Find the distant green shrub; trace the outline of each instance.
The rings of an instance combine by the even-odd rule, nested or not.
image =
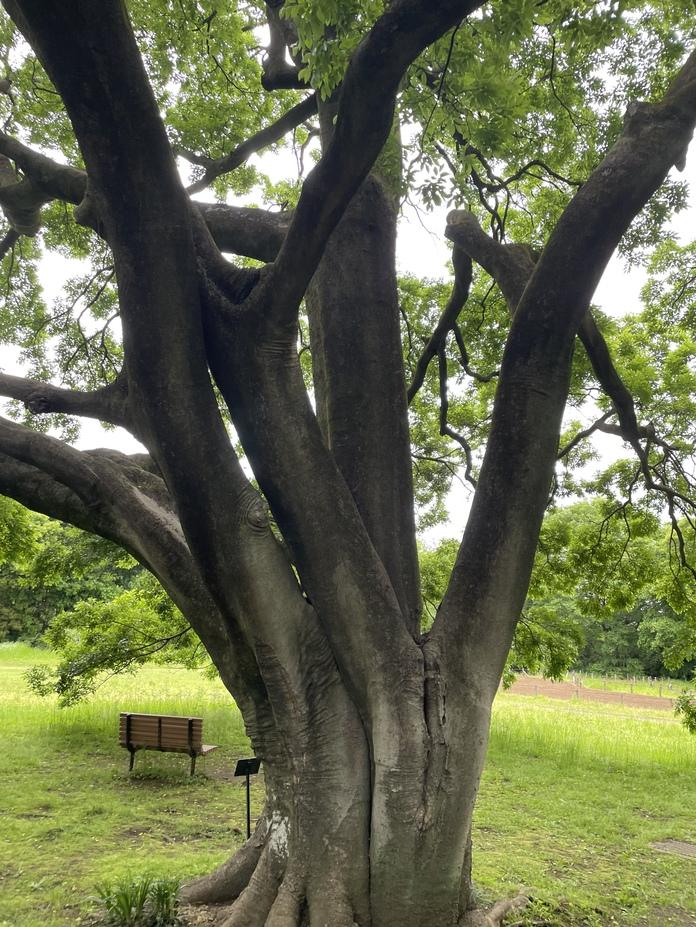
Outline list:
[[[689,732],[696,735],[696,691],[692,690],[687,690],[677,698],[675,706],[675,712]]]

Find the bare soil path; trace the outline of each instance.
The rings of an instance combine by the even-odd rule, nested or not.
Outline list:
[[[539,677],[525,676],[519,676],[508,691],[514,694],[525,695],[536,695],[553,698],[564,699],[571,699],[620,704],[628,706],[670,711],[673,710],[675,700],[671,698],[605,690],[586,687],[570,682],[557,682]]]

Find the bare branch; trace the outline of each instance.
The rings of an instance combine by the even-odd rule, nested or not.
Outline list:
[[[450,437],[458,443],[464,452],[466,465],[465,470],[465,479],[475,488],[477,483],[473,475],[473,456],[471,447],[465,437],[453,429],[448,422],[449,401],[447,383],[447,359],[443,342],[438,349],[439,388],[440,402],[439,422],[441,435]]]
[[[587,428],[580,431],[558,452],[558,459],[561,460],[566,456],[578,445],[584,440],[592,435],[598,430],[607,430],[603,426],[614,413],[613,409],[605,414]]]
[[[317,101],[316,94],[311,94],[288,111],[274,123],[261,130],[235,148],[229,155],[216,159],[197,159],[196,163],[203,164],[205,172],[203,177],[188,187],[189,194],[200,192],[221,175],[232,171],[246,162],[251,156],[264,148],[277,142],[287,134],[317,112]]]
[[[537,256],[529,246],[517,244],[500,244],[484,233],[474,215],[465,211],[454,211],[449,214],[446,235],[459,247],[463,249],[487,271],[499,285],[513,316],[536,265]],[[638,436],[638,427],[633,399],[615,367],[605,340],[598,328],[589,310],[581,319],[578,333],[600,384],[605,393],[611,398],[627,440],[636,440]]]
[[[20,233],[14,228],[10,228],[0,242],[0,260],[5,257],[6,254],[14,248],[20,237]]]
[[[455,246],[452,256],[455,277],[451,295],[430,339],[418,360],[412,382],[408,389],[407,395],[409,403],[413,400],[423,383],[430,363],[446,340],[447,335],[456,323],[458,317],[468,297],[472,276],[472,264],[471,259],[465,251]]]
[[[459,351],[460,355],[460,361],[462,368],[467,375],[478,382],[484,383],[489,382],[499,375],[499,371],[495,370],[488,374],[483,374],[471,368],[469,362],[468,351],[459,325],[456,321],[452,328]]]

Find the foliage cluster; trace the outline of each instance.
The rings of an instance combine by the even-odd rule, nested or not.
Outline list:
[[[62,704],[69,704],[90,694],[109,674],[130,671],[148,661],[173,662],[190,666],[203,666],[209,662],[195,634],[156,579],[113,543],[35,514],[9,500],[0,498],[0,641],[22,640],[41,644],[61,653],[58,666],[36,665],[30,672],[30,683],[39,694],[57,693]]]
[[[686,691],[677,697],[676,712],[681,719],[683,724],[691,733],[696,734],[696,693],[693,691]]]
[[[2,498],[0,502],[0,640],[37,640],[50,629],[57,627],[58,616],[86,601],[107,601],[129,588],[143,572],[140,567],[121,549],[103,539],[32,513],[8,499]]]
[[[676,571],[670,559],[667,530],[652,513],[628,508],[618,519],[608,501],[596,500],[556,508],[548,513],[543,526],[527,603],[517,631],[508,663],[508,673],[524,670],[558,678],[570,668],[603,674],[691,677],[696,666],[696,608],[690,593],[684,589],[684,575]],[[427,620],[432,620],[456,556],[458,544],[453,540],[444,540],[434,549],[421,549],[421,563]]]

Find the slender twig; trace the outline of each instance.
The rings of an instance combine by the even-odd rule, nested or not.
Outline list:
[[[471,447],[466,438],[451,427],[448,422],[449,400],[447,386],[447,361],[444,343],[438,351],[439,374],[440,410],[440,434],[451,438],[457,442],[464,452],[465,460],[465,479],[476,488],[477,482],[473,474],[473,455]]]

